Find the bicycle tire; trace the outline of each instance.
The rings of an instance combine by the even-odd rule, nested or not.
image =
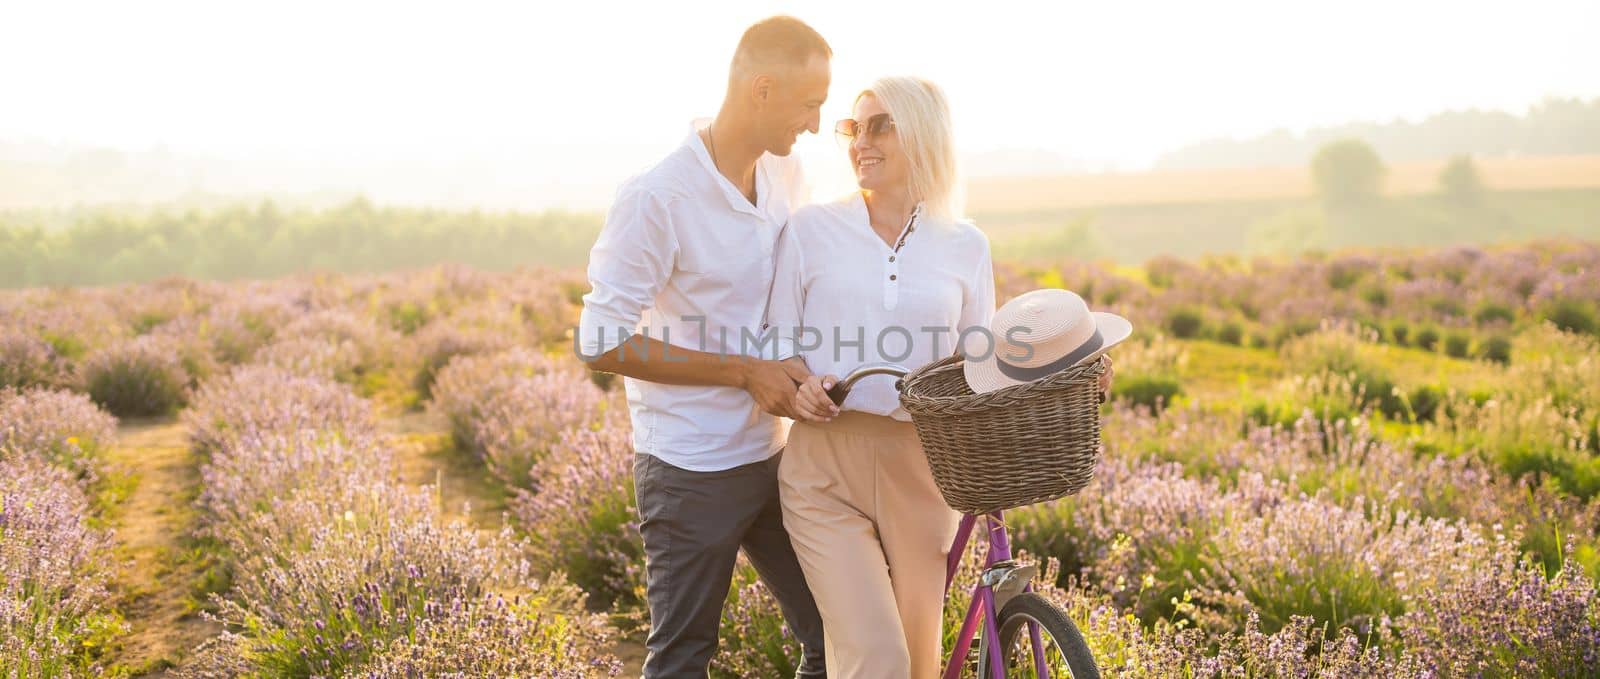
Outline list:
[[[1016,645],[1017,635],[1022,633],[1029,621],[1038,623],[1042,635],[1048,637],[1047,644],[1053,642],[1057,651],[1065,661],[1072,679],[1099,679],[1100,674],[1091,652],[1081,633],[1066,614],[1039,594],[1030,592],[1017,595],[1005,604],[998,616],[999,630],[1003,661],[1008,663],[1004,677],[1022,676],[1009,666],[1013,659],[1011,651]],[[989,658],[986,647],[978,659],[978,677],[986,679],[991,675],[988,668]],[[1032,652],[1024,656],[1024,667],[1019,669],[1032,670]]]

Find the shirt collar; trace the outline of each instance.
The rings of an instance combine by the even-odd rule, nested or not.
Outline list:
[[[870,214],[866,204],[863,191],[859,190],[852,190],[848,201],[851,203],[850,208],[860,221],[868,226],[869,233],[871,229]],[[916,225],[918,229],[937,221],[929,216],[925,202],[918,202],[914,207],[914,214],[916,214]],[[872,238],[877,238],[875,233]]]
[[[764,165],[758,158],[755,176],[758,204],[752,205],[732,183],[718,171],[699,132],[710,124],[711,118],[700,117],[691,120],[689,133],[685,142],[693,151],[705,171],[709,173],[711,179],[724,196],[733,210],[759,216],[765,216],[764,210],[771,199],[771,187],[765,172]]]

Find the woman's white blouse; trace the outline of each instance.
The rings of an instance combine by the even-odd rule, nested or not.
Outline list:
[[[897,253],[874,232],[862,193],[856,191],[843,200],[801,208],[792,215],[782,243],[768,317],[776,336],[778,358],[801,355],[812,373],[840,376],[863,364],[888,361],[913,369],[954,353],[963,329],[987,329],[995,309],[994,280],[988,238],[970,222],[920,216]],[[909,415],[900,407],[892,376],[872,376],[857,383],[841,408],[909,420]],[[983,351],[989,344],[973,330],[967,338],[969,351]]]

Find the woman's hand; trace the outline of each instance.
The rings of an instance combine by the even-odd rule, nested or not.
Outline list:
[[[1105,369],[1099,379],[1098,385],[1100,393],[1100,401],[1103,403],[1109,399],[1114,372],[1111,356],[1105,353],[1102,357],[1105,363]]]
[[[838,406],[834,405],[826,391],[839,381],[835,375],[811,375],[802,382],[795,395],[792,409],[802,420],[820,422],[829,421],[840,412]]]

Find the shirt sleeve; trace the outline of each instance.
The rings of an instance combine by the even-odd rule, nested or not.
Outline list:
[[[668,281],[676,264],[679,248],[672,226],[669,200],[649,191],[625,191],[614,202],[590,255],[586,273],[592,290],[584,296],[578,329],[580,358],[591,360],[609,351],[634,335],[645,310],[653,307],[655,298]]]
[[[973,278],[965,288],[969,292],[964,296],[957,335],[972,327],[990,328],[996,307],[995,293],[995,281],[989,243],[986,235],[978,230],[978,239],[980,246],[978,266]]]
[[[804,260],[794,222],[791,218],[778,245],[779,249],[771,298],[768,310],[768,321],[777,338],[775,359],[781,360],[798,355],[796,334],[804,321],[803,312],[805,297],[803,274]]]

